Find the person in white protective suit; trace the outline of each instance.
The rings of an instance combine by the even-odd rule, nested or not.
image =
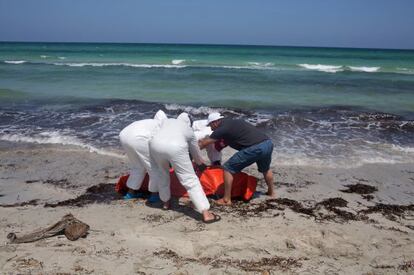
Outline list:
[[[162,121],[167,119],[166,115],[161,109],[155,114],[154,119],[146,119],[133,122],[122,130],[119,135],[121,143],[128,157],[131,171],[126,184],[129,190],[124,198],[127,199],[138,198],[140,195],[136,192],[140,187],[147,172],[149,175],[149,191],[153,193],[148,201],[153,202],[157,201],[158,195],[154,194],[157,190],[157,187],[153,180],[155,178],[151,166],[149,147],[149,142],[155,133],[157,132],[161,125]]]
[[[198,140],[200,140],[204,138],[209,137],[212,132],[211,128],[207,125],[207,120],[196,120],[198,121],[193,121],[192,128],[194,132],[197,139]],[[207,155],[212,165],[221,165],[222,153],[216,149],[215,145],[214,143],[207,146],[206,147]]]
[[[196,211],[202,214],[204,223],[212,223],[220,220],[220,216],[216,215],[209,211],[210,205],[197,176],[194,171],[193,165],[189,155],[189,151],[197,165],[205,165],[199,148],[197,139],[191,127],[191,123],[187,113],[183,113],[175,119],[168,119],[163,121],[161,126],[150,142],[150,152],[152,159],[155,163],[152,166],[154,171],[158,169],[158,175],[157,182],[160,198],[164,203],[164,209],[169,209],[171,194],[169,169],[171,165],[175,172],[180,183],[185,187],[194,206]]]

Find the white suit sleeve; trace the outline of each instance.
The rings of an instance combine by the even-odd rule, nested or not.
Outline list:
[[[189,150],[191,155],[196,163],[199,165],[203,163],[205,163],[205,161],[202,156],[201,152],[198,145],[198,141],[193,131],[191,129],[191,134],[190,134],[188,143],[189,145]]]

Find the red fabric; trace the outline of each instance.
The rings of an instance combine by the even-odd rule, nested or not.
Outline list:
[[[218,167],[209,167],[200,175],[200,181],[206,195],[211,195],[215,194],[220,196],[224,196],[224,172],[222,168]],[[241,198],[246,201],[251,199],[256,189],[257,185],[257,179],[243,172],[238,172],[240,173],[235,174],[233,178],[232,190],[231,194],[232,198]]]
[[[202,187],[206,195],[217,195],[222,196],[224,193],[224,178],[223,169],[219,167],[208,167],[203,172],[198,174]],[[240,198],[247,201],[251,199],[257,187],[257,179],[254,177],[242,172],[241,172],[234,175],[232,187],[232,198]],[[186,189],[181,185],[172,168],[170,170],[170,174],[171,192],[172,196],[179,197],[188,196]],[[129,175],[125,175],[120,177],[115,187],[116,192],[125,195],[127,191],[126,183]],[[139,191],[144,192],[148,192],[148,184],[149,178],[147,174]]]

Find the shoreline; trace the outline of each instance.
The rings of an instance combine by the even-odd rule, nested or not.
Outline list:
[[[189,208],[175,203],[172,211],[164,211],[156,207],[146,206],[143,200],[125,201],[111,194],[113,185],[121,174],[127,172],[128,168],[124,160],[89,152],[83,149],[70,146],[27,144],[15,144],[16,147],[0,146],[0,239],[5,243],[7,233],[23,234],[52,224],[69,212],[92,228],[86,238],[71,242],[63,236],[54,237],[27,244],[5,244],[0,247],[0,268],[6,272],[54,273],[59,272],[73,273],[128,274],[135,272],[145,274],[198,273],[239,273],[288,272],[292,274],[310,274],[319,273],[342,274],[368,273],[385,274],[403,273],[413,271],[414,249],[413,195],[414,171],[411,165],[380,165],[376,164],[350,169],[320,169],[301,167],[282,167],[273,162],[276,185],[276,199],[269,200],[262,194],[264,183],[260,176],[256,196],[248,203],[235,202],[232,208],[211,207],[222,216],[222,221],[212,225],[203,224],[196,213]],[[104,194],[82,201],[91,186],[94,193]],[[244,171],[258,177],[256,169],[254,165]],[[55,204],[63,201],[67,202],[53,207],[43,207],[47,204]],[[81,207],[70,203],[79,199]],[[360,186],[372,186],[374,190],[369,189]]]

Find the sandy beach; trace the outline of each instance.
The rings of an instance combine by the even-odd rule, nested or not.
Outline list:
[[[197,213],[177,201],[171,211],[165,211],[157,207],[146,206],[144,200],[124,201],[112,190],[118,177],[128,171],[125,159],[96,154],[77,147],[2,142],[0,154],[0,238],[2,242],[0,249],[0,268],[3,274],[277,274],[402,274],[414,272],[414,243],[413,198],[414,170],[412,165],[369,165],[351,169],[322,169],[284,166],[274,158],[273,164],[276,182],[277,198],[269,200],[262,192],[264,181],[260,180],[257,195],[249,203],[237,202],[230,208],[212,207],[222,218],[221,222],[209,225],[202,223]],[[68,212],[91,226],[87,238],[71,241],[61,235],[26,244],[7,244],[7,234],[14,231],[18,236],[53,224]],[[257,176],[256,168],[250,167],[247,172]]]

